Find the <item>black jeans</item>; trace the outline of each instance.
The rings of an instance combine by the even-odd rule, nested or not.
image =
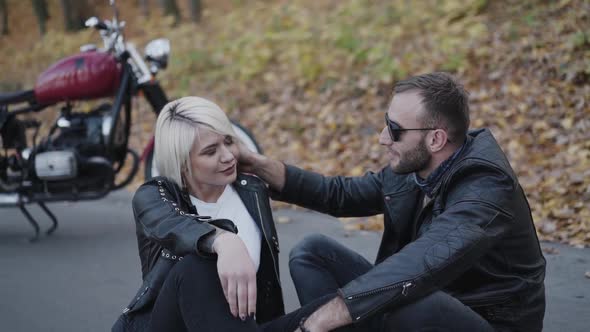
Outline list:
[[[360,255],[326,236],[315,234],[307,237],[292,249],[290,256],[289,265],[292,278],[296,288],[300,303],[303,306],[327,295],[334,293],[349,282],[371,270],[374,266]],[[494,331],[487,321],[455,298],[442,291],[437,291],[414,302],[393,311],[378,315],[358,324],[340,330],[344,331],[471,331]]]
[[[304,307],[259,326],[253,318],[248,318],[244,321],[232,316],[225,298],[217,272],[216,260],[209,260],[193,255],[186,255],[183,260],[175,264],[166,279],[151,310],[132,314],[129,318],[121,316],[115,325],[114,331],[216,331],[277,331],[294,332],[302,318],[308,316],[323,304],[333,298],[335,294],[329,295],[312,302]]]

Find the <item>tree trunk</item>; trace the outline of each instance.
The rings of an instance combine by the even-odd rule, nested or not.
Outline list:
[[[93,15],[92,14],[89,6],[87,0],[61,0],[61,2],[64,18],[64,23],[66,31],[74,31],[79,30],[85,28],[84,24],[86,19]]]
[[[202,13],[202,5],[201,0],[189,0],[190,10],[191,16],[191,20],[196,23],[200,22]]]
[[[165,16],[172,15],[174,18],[174,25],[177,25],[180,21],[181,20],[180,13],[179,9],[177,5],[176,0],[160,0],[162,6],[164,10],[164,14]]]
[[[139,1],[140,10],[142,14],[144,17],[148,17],[149,15],[149,0],[139,0],[138,3]]]
[[[2,23],[2,24],[0,28],[0,34],[3,35],[8,35],[9,31],[8,26],[8,16],[6,0],[0,0],[0,19]]]
[[[35,14],[36,15],[39,26],[39,30],[41,35],[44,35],[46,31],[46,23],[49,18],[49,14],[48,12],[46,0],[31,0]]]

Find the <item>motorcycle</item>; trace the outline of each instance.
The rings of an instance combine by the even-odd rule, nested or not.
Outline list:
[[[34,229],[35,235],[29,240],[36,241],[40,238],[40,226],[25,206],[29,204],[37,203],[53,223],[45,233],[49,236],[58,228],[58,221],[45,202],[92,200],[102,198],[112,191],[123,188],[130,183],[138,171],[140,162],[144,162],[146,180],[158,174],[153,162],[154,139],[153,135],[140,156],[127,146],[130,132],[132,98],[139,95],[144,96],[156,115],[168,101],[166,94],[155,78],[159,71],[166,69],[170,50],[170,42],[166,39],[155,39],[148,43],[142,57],[133,44],[125,41],[123,33],[125,22],[118,19],[118,12],[114,0],[109,1],[115,15],[112,20],[101,20],[93,16],[86,21],[86,27],[98,30],[104,44],[102,50],[92,44],[81,46],[79,54],[67,57],[55,63],[39,76],[33,89],[16,92],[0,94],[0,147],[3,153],[0,157],[0,207],[18,207]],[[61,106],[59,115],[46,136],[38,141],[37,136],[42,123],[34,119],[23,119],[20,115],[38,112],[57,105]],[[253,135],[236,121],[232,121],[236,134],[252,150],[262,152]],[[79,101],[95,102],[106,98],[108,102],[101,103],[89,112],[76,111],[73,104]],[[131,168],[123,181],[116,183],[115,178],[124,167],[128,156],[131,156]]]

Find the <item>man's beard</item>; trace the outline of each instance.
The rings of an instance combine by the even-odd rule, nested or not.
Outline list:
[[[416,147],[416,148],[409,151],[405,155],[400,154],[400,160],[397,166],[392,166],[393,171],[398,174],[407,174],[424,170],[428,165],[431,159],[431,156],[426,146],[425,140],[423,138]]]

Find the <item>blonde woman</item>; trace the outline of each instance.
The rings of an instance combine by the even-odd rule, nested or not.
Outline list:
[[[155,141],[155,163],[160,176],[145,183],[136,192],[132,201],[142,271],[143,285],[113,327],[114,331],[255,331],[261,330],[293,331],[304,316],[317,306],[311,305],[285,316],[279,276],[278,255],[279,247],[266,186],[258,177],[238,173],[238,140],[226,115],[215,103],[199,97],[185,97],[169,103],[163,108],[157,119]]]

